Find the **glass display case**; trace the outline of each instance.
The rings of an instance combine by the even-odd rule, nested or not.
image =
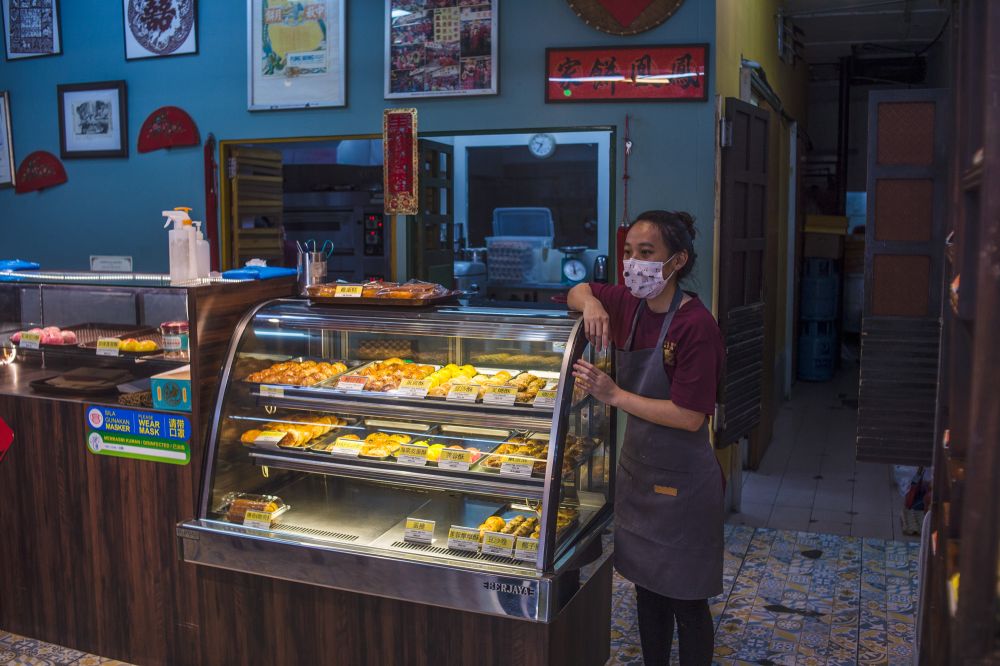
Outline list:
[[[586,569],[609,555],[600,537],[612,515],[616,429],[614,409],[574,389],[572,363],[582,357],[612,372],[607,354],[598,354],[585,340],[581,319],[567,312],[450,307],[406,308],[312,306],[303,299],[279,299],[250,311],[233,333],[211,428],[199,516],[177,527],[183,558],[192,563],[445,607],[550,622],[587,579]]]

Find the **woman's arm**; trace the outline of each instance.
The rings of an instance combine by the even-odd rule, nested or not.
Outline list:
[[[624,390],[617,386],[608,375],[591,364],[581,359],[576,362],[573,373],[581,387],[599,400],[613,407],[621,409],[630,414],[660,425],[696,432],[705,421],[705,415],[679,406],[669,400],[648,398]]]
[[[583,283],[574,286],[567,294],[567,304],[569,308],[583,313],[585,332],[586,337],[594,346],[598,352],[603,351],[610,343],[610,318],[607,311],[601,302],[594,296],[589,284]]]

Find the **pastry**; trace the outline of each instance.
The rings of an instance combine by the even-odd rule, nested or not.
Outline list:
[[[347,366],[339,361],[334,363],[310,361],[298,362],[291,361],[274,364],[263,370],[251,373],[244,380],[254,383],[269,383],[305,386],[312,386],[347,371]]]
[[[276,502],[266,499],[239,498],[234,500],[230,503],[226,513],[226,520],[236,523],[243,523],[247,511],[258,511],[272,513],[280,508]]]
[[[480,539],[482,539],[486,531],[495,532],[499,532],[505,529],[505,522],[503,518],[498,516],[491,516],[479,526]]]
[[[338,417],[329,415],[314,415],[310,416],[292,416],[285,422],[268,422],[260,429],[252,429],[245,432],[241,435],[241,442],[245,444],[252,444],[264,431],[284,433],[283,438],[278,442],[278,446],[293,448],[303,448],[312,440],[328,433],[337,427],[346,425],[347,421]]]

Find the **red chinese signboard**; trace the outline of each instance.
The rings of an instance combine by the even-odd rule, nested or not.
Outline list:
[[[0,461],[1,463],[14,439],[14,434],[10,427],[0,417]]]
[[[708,97],[708,44],[682,45],[568,48],[551,48],[546,51],[545,100],[549,103],[628,101],[706,101]]]
[[[391,109],[384,112],[383,122],[384,178],[384,206],[386,214],[415,215],[418,211],[418,196],[417,109]]]

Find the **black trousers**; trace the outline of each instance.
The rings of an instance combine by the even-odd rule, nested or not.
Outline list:
[[[708,600],[682,600],[666,597],[636,585],[638,623],[644,663],[648,666],[668,666],[676,619],[678,634],[680,666],[711,666],[714,650],[714,628]]]

